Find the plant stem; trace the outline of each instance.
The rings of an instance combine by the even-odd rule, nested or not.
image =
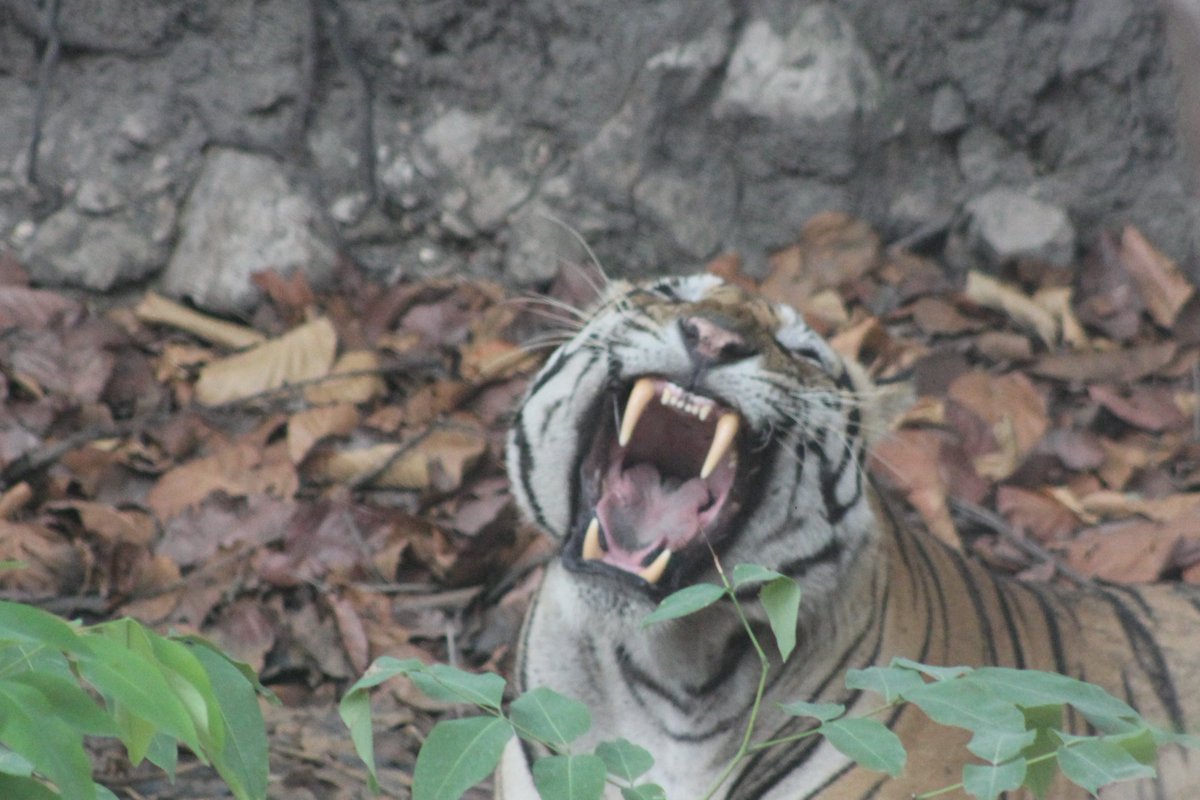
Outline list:
[[[955,784],[935,790],[914,796],[912,800],[927,800],[964,788],[964,784],[960,782]],[[1034,757],[1026,760],[1026,767],[1047,761],[1057,757],[1058,751],[1054,750]],[[1068,743],[1065,747],[1071,747]]]
[[[769,659],[756,637],[731,584],[714,552],[713,559],[726,592],[758,656],[761,668],[759,679],[750,713],[739,749],[704,796],[703,800],[711,800],[719,789],[749,752],[751,747],[750,743],[762,703],[769,669]]]
[[[749,750],[757,751],[781,744],[797,741],[811,736],[820,732],[820,726],[807,731],[752,744]],[[897,705],[898,701],[881,705],[860,714],[855,718],[866,718],[890,709]],[[841,718],[845,718],[849,715],[843,714]]]

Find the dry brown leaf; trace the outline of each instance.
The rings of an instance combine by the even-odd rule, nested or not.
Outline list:
[[[360,420],[360,415],[356,406],[350,403],[339,404],[304,410],[291,416],[288,422],[287,437],[288,454],[293,464],[300,464],[315,444],[326,437],[344,435],[348,434],[356,428]]]
[[[480,432],[463,429],[437,429],[431,431],[413,445],[387,443],[315,454],[305,471],[315,479],[341,484],[354,485],[364,482],[377,488],[450,491],[461,485],[464,474],[477,463],[487,449],[486,439]]]
[[[13,515],[25,507],[34,497],[33,489],[27,482],[22,481],[7,489],[0,497],[0,520],[7,520]]]
[[[981,306],[1003,312],[1020,325],[1032,329],[1047,347],[1053,347],[1058,335],[1057,325],[1053,316],[1017,288],[977,271],[973,271],[968,274],[964,292],[969,299]]]
[[[161,521],[166,522],[189,508],[197,505],[214,492],[221,491],[233,498],[264,494],[279,498],[290,498],[299,487],[298,477],[287,455],[286,441],[261,448],[245,441],[220,445],[214,454],[189,461],[166,472],[157,482],[147,496],[147,504]]]
[[[379,356],[374,352],[365,350],[354,350],[339,356],[329,375],[347,374],[352,376],[336,379],[331,378],[306,387],[304,393],[306,400],[315,405],[338,403],[360,404],[369,402],[384,393],[386,387],[382,379],[377,373],[380,368]]]
[[[195,387],[197,401],[207,405],[220,405],[281,388],[286,385],[317,379],[328,374],[333,363],[337,345],[336,331],[327,318],[318,318],[279,337],[263,343],[251,349],[208,364],[203,368]]]
[[[1032,358],[1033,354],[1031,342],[1025,335],[1007,331],[988,331],[974,338],[973,343],[974,350],[985,359],[992,362],[1025,362]]]
[[[1118,519],[1126,517],[1139,516],[1145,517],[1153,521],[1165,523],[1181,520],[1194,520],[1200,525],[1200,493],[1183,493],[1148,499],[1131,494],[1113,491],[1101,491],[1082,497],[1080,503],[1084,509],[1102,519]]]
[[[1081,323],[1075,314],[1072,301],[1072,289],[1068,287],[1047,287],[1037,291],[1032,300],[1053,317],[1057,325],[1064,343],[1074,349],[1082,349],[1090,347],[1090,341]]]
[[[924,333],[931,336],[942,335],[956,335],[977,331],[984,327],[984,321],[965,316],[949,301],[937,297],[927,296],[918,299],[912,307],[913,320]]]
[[[998,442],[1009,442],[1013,450],[1012,457],[1017,459],[1023,458],[1035,447],[1048,428],[1046,401],[1030,380],[1020,373],[1013,373],[997,376],[981,371],[972,371],[957,378],[948,389],[947,396],[959,403],[990,425]]]
[[[1084,383],[1131,383],[1157,372],[1172,362],[1177,350],[1176,345],[1170,342],[1154,344],[1118,350],[1071,353],[1056,353],[1041,357],[1030,366],[1029,371],[1038,376],[1060,380]]]
[[[1150,432],[1159,432],[1181,427],[1190,420],[1175,402],[1174,394],[1166,389],[1158,387],[1132,386],[1123,391],[1115,387],[1106,385],[1093,385],[1088,387],[1089,397],[1126,423]]]
[[[57,318],[62,318],[71,313],[78,313],[81,304],[58,293],[21,286],[0,286],[0,331],[12,328],[28,330],[46,327]]]
[[[1151,317],[1157,324],[1169,329],[1173,326],[1180,311],[1195,292],[1195,288],[1182,273],[1176,263],[1150,244],[1134,226],[1125,226],[1120,243],[1120,259],[1133,281]]]
[[[267,338],[260,332],[248,327],[224,321],[196,311],[152,292],[148,292],[134,310],[135,315],[143,322],[162,324],[182,330],[214,344],[233,349],[241,349],[261,343]]]
[[[531,368],[538,359],[537,354],[509,342],[499,339],[476,339],[461,348],[460,374],[468,381],[483,382],[509,377]]]
[[[996,502],[998,510],[1014,528],[1024,531],[1043,543],[1064,538],[1079,527],[1080,519],[1071,509],[1062,503],[1059,497],[1048,491],[1035,491],[1009,486],[1000,486],[997,490]]]
[[[99,537],[108,544],[120,543],[147,547],[156,539],[157,530],[154,520],[145,512],[137,510],[121,510],[105,503],[77,500],[47,503],[46,510],[56,513],[73,513],[78,515],[80,523],[85,531]]]
[[[903,429],[895,432],[874,447],[871,457],[873,468],[880,472],[905,493],[908,500],[921,516],[930,531],[944,543],[956,549],[962,550],[962,543],[950,513],[947,498],[947,485],[942,475],[941,462],[941,438],[937,432],[920,429]]]
[[[808,313],[810,299],[821,290],[832,288],[859,279],[880,262],[880,243],[878,234],[862,221],[840,212],[826,212],[813,217],[803,226],[799,242],[770,256],[770,272],[761,285],[761,294],[770,300],[789,304],[803,313]]]
[[[1084,530],[1073,540],[1063,546],[1069,564],[1079,572],[1105,580],[1140,583],[1151,582],[1161,578],[1176,546],[1185,533],[1180,527],[1149,521],[1125,520]]]

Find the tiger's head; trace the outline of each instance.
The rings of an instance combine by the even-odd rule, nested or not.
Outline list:
[[[875,425],[862,401],[873,390],[861,370],[847,363],[788,306],[773,304],[708,274],[638,284],[614,283],[572,338],[556,350],[533,380],[510,433],[507,457],[515,495],[525,513],[560,542],[562,564],[595,591],[654,600],[659,595],[712,575],[714,552],[724,564],[752,562],[803,579],[807,593],[835,590],[841,574],[877,535],[872,510],[864,496],[864,430]]]

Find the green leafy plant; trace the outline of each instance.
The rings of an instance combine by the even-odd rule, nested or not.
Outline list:
[[[731,603],[761,661],[760,681],[739,749],[705,796],[711,798],[750,753],[818,735],[860,766],[896,776],[902,772],[908,756],[901,740],[874,716],[911,702],[938,724],[965,729],[973,735],[967,749],[981,761],[964,765],[961,782],[916,796],[925,800],[960,790],[980,800],[996,800],[1003,792],[1025,787],[1043,799],[1058,771],[1092,793],[1111,783],[1153,775],[1157,748],[1171,744],[1200,748],[1200,737],[1168,732],[1151,726],[1133,708],[1094,685],[1053,673],[1005,668],[934,667],[898,657],[889,666],[847,671],[846,687],[879,694],[882,702],[866,714],[849,717],[841,704],[797,702],[779,704],[785,714],[815,719],[818,724],[806,732],[771,740],[753,741],[770,663],[747,618],[738,593],[758,583],[758,596],[783,661],[793,652],[801,592],[794,580],[757,565],[737,565],[728,574],[717,564],[721,584],[698,583],[667,596],[643,622],[643,626],[686,616],[723,600]],[[571,744],[590,729],[591,716],[585,705],[545,688],[535,688],[504,704],[505,679],[493,674],[473,674],[444,665],[388,658],[379,658],[343,698],[340,710],[377,791],[368,690],[395,675],[407,675],[428,697],[476,706],[483,715],[437,722],[419,753],[413,778],[413,800],[454,800],[494,771],[508,742],[515,736],[543,745],[552,754],[533,763],[533,780],[543,800],[599,800],[607,783],[619,787],[625,800],[658,800],[666,796],[660,785],[637,782],[654,764],[652,753],[623,739],[600,743],[592,753],[573,753]],[[1062,730],[1064,711],[1069,704],[1099,733],[1078,737]]]
[[[62,797],[74,800],[115,799],[114,794],[91,779],[91,766],[84,748],[84,737],[115,737],[122,742],[135,766],[146,758],[174,778],[179,743],[187,746],[200,760],[213,766],[239,800],[265,798],[268,772],[266,731],[255,694],[263,691],[253,671],[196,636],[161,636],[128,618],[87,626],[68,623],[49,613],[26,605],[0,601],[0,797],[36,800]]]

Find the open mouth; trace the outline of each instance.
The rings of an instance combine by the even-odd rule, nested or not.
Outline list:
[[[741,443],[747,437],[740,414],[712,398],[694,394],[666,380],[648,375],[604,400],[624,407],[618,417],[597,420],[595,438],[581,465],[580,485],[581,517],[564,551],[564,563],[571,569],[606,572],[636,580],[644,586],[674,586],[702,560],[710,559],[709,547],[716,547],[724,538],[741,506],[738,489],[745,483],[748,470],[739,467]]]

